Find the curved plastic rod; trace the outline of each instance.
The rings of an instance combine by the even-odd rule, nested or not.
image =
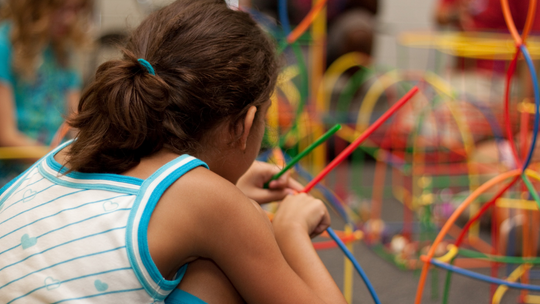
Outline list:
[[[287,0],[279,0],[278,5],[279,17],[285,36],[288,36],[291,32],[291,28],[288,16]]]
[[[462,121],[462,114],[458,107],[455,105],[453,100],[452,100],[441,103],[448,107],[450,113],[456,124],[463,143],[464,150],[467,156],[472,155],[474,148],[474,141],[470,130],[467,124]],[[479,185],[478,176],[479,174],[475,166],[468,160],[467,164],[471,178],[470,186],[471,192]],[[426,80],[428,83],[436,88],[446,84],[437,80],[432,76],[426,75]],[[454,99],[454,95],[450,87],[442,87],[437,90],[441,93]],[[422,122],[418,118],[418,123],[415,129],[417,135]],[[431,110],[430,108],[424,107],[422,114],[423,114]],[[415,152],[418,149],[414,149]]]
[[[482,208],[472,217],[470,219],[461,231],[460,235],[458,237],[454,243],[455,246],[459,247],[463,241],[464,237],[470,226],[480,218],[490,207],[494,205],[499,198],[512,186],[519,180],[519,176],[516,176],[513,180],[504,187],[497,192],[497,193],[488,203],[484,204]]]
[[[437,260],[444,263],[448,263],[454,259],[457,255],[459,252],[459,248],[456,246],[452,244],[451,244],[447,247],[449,250],[444,256],[437,258]]]
[[[499,256],[486,254],[479,252],[474,251],[465,249],[457,249],[459,250],[458,254],[467,257],[486,260],[500,263],[517,264],[540,264],[540,257],[532,258],[534,257],[529,258],[509,256]],[[450,245],[453,246],[455,245]]]
[[[402,81],[405,77],[395,70],[393,70],[377,78],[374,84],[369,89],[362,101],[358,115],[356,128],[360,131],[366,129],[369,124],[369,119],[377,101],[384,91],[391,86]],[[432,73],[426,72],[423,73],[426,82],[430,85],[440,94],[446,95],[450,97],[454,97],[451,87],[443,80],[438,76]]]
[[[513,185],[519,180],[519,176],[515,176],[513,180],[500,190],[491,200],[491,201],[483,205],[481,209],[472,217],[470,219],[462,230],[460,234],[456,240],[453,246],[459,248],[463,240],[471,225],[477,221],[490,207],[494,205],[499,198]],[[448,272],[446,276],[444,287],[443,300],[443,304],[448,303],[449,290],[451,277],[453,272]],[[453,264],[454,260],[453,258],[449,264]]]
[[[536,0],[531,0],[529,3],[529,9],[526,22],[523,33],[523,38],[519,36],[519,34],[515,26],[507,0],[501,0],[501,4],[506,24],[516,44],[516,53],[509,67],[507,74],[505,100],[505,118],[507,125],[507,131],[512,150],[517,163],[519,164],[519,159],[515,150],[515,144],[513,141],[513,136],[510,135],[511,131],[508,116],[509,90],[510,88],[510,82],[516,66],[518,56],[520,51],[523,52],[527,49],[523,45],[531,28],[535,16]],[[522,167],[524,171],[527,167],[535,147],[534,144],[536,140],[538,129],[538,109],[539,105],[538,94],[538,83],[535,81],[536,75],[534,71],[534,66],[527,51],[527,55],[524,53],[525,58],[529,67],[529,70],[533,79],[533,82],[535,94],[535,102],[537,110],[535,117],[535,132],[533,135],[533,143],[529,151],[527,159]]]
[[[523,33],[523,40],[518,34],[512,19],[507,0],[501,0],[505,20],[516,43],[517,49],[507,72],[505,94],[505,110],[504,112],[505,122],[508,138],[516,164],[520,165],[520,161],[516,149],[509,118],[509,97],[510,83],[515,70],[519,53],[521,49],[520,47],[527,36],[531,28],[535,13],[536,4],[536,0],[532,0],[529,5],[529,11],[525,27]],[[456,244],[459,244],[463,238],[466,231],[472,222],[476,221],[491,205],[495,203],[496,199],[495,197],[490,203],[485,205],[478,213],[475,217],[468,222],[466,227],[463,230]],[[500,191],[497,196],[501,196],[506,190],[508,188],[517,181],[518,177],[517,175],[504,191]],[[447,276],[447,283],[445,288],[449,287],[449,276]],[[530,150],[534,149],[534,145],[532,145]],[[523,170],[527,167],[526,166],[522,166]],[[538,113],[538,104],[536,113]],[[534,85],[538,85],[536,81]],[[447,293],[445,289],[445,296]],[[417,295],[417,301],[418,299],[418,293]]]
[[[501,0],[501,4],[504,17],[505,21],[510,32],[515,42],[517,47],[521,46],[523,43],[523,41],[517,30],[511,14],[511,12],[508,4],[508,0]]]
[[[511,82],[517,65],[517,61],[521,52],[519,48],[515,51],[514,58],[513,58],[508,68],[506,75],[505,86],[504,109],[504,119],[506,132],[507,136],[512,152],[515,162],[518,167],[522,167],[522,162],[518,155],[515,142],[511,124],[509,113],[510,96],[510,92]]]
[[[540,173],[532,170],[530,169],[528,169],[525,171],[526,175],[539,181],[540,181]]]
[[[418,87],[414,87],[406,94],[388,110],[375,122],[358,138],[339,154],[328,166],[324,168],[322,172],[317,175],[309,184],[305,186],[303,192],[308,192],[318,183],[332,170],[344,160],[349,155],[370,135],[388,119],[393,114],[414,96],[418,91]]]
[[[431,246],[427,256],[422,258],[426,262],[423,266],[421,275],[417,291],[415,303],[417,304],[421,303],[423,290],[429,267],[429,262],[433,257],[435,249],[447,233],[450,228],[461,214],[476,198],[495,185],[509,178],[514,177],[514,183],[521,173],[519,168],[499,175],[491,179],[473,192],[454,212],[442,228]],[[540,174],[531,170],[526,170],[525,174],[535,179],[540,180]]]
[[[400,81],[402,77],[395,71],[391,71],[378,78],[376,82],[371,86],[362,102],[357,121],[357,130],[362,130],[367,127],[372,112],[378,98],[386,88]],[[443,79],[432,73],[426,72],[424,74],[426,82],[436,90],[441,95],[445,95],[454,99],[455,94],[452,89]],[[460,134],[462,137],[466,152],[471,153],[474,146],[469,128],[463,124],[458,123]],[[475,167],[468,163],[471,177],[475,177],[471,182],[470,187],[473,191],[479,183]],[[454,109],[451,113],[457,123],[460,120],[458,115],[459,111],[451,105],[448,106]]]
[[[346,246],[339,238],[332,229],[333,228],[328,227],[327,230],[328,233],[331,237],[337,244],[351,262],[357,271],[364,281],[366,286],[368,289],[373,299],[376,304],[381,304],[381,303],[373,287],[362,268],[360,266],[358,262],[351,253]]]
[[[466,156],[472,156],[475,148],[474,141],[471,130],[469,128],[467,123],[462,120],[463,116],[458,108],[452,101],[444,103],[446,104],[452,115],[455,120],[458,129],[462,138]],[[467,157],[467,165],[469,169],[470,177],[470,181],[469,190],[474,191],[479,185],[479,174],[475,166],[473,165],[471,157]]]
[[[300,73],[300,79],[301,83],[299,93],[300,91],[300,101],[296,109],[296,118],[294,122],[293,130],[297,130],[300,116],[303,111],[304,111],[305,105],[309,95],[309,78],[308,69],[304,58],[303,53],[299,45],[295,41],[292,46],[293,51],[297,60]]]
[[[344,88],[340,93],[335,108],[335,113],[342,113],[346,114],[349,110],[351,102],[352,103],[356,93],[361,87],[369,78],[374,76],[374,72],[368,68],[361,66],[358,71],[355,72],[353,76],[348,79]],[[346,120],[348,121],[349,117],[347,115]],[[366,75],[368,73],[371,75]]]
[[[365,96],[362,101],[360,108],[358,112],[358,116],[356,122],[356,130],[360,132],[364,130],[368,127],[373,110],[379,98],[383,93],[386,89],[397,83],[401,82],[403,78],[399,74],[397,70],[392,71],[388,72],[375,79],[376,80],[367,91]]]
[[[540,105],[540,89],[538,84],[538,80],[535,69],[534,64],[527,49],[526,45],[521,45],[520,48],[523,55],[528,66],[532,81],[534,93],[535,103],[535,108],[536,108],[534,121],[532,142],[526,159],[523,165],[522,170],[524,171],[528,166],[532,158],[533,153],[536,147],[537,135],[538,135],[540,120],[540,115],[539,111]]]
[[[516,282],[525,272],[531,268],[531,266],[526,264],[522,265],[521,265],[514,270],[508,277],[506,281],[509,282]],[[497,289],[493,296],[492,300],[492,304],[499,304],[502,299],[502,298],[508,289],[508,287],[504,285],[500,285]]]
[[[539,210],[540,208],[540,198],[538,194],[534,188],[532,184],[526,175],[527,174],[522,173],[521,176],[530,194],[534,199],[538,207]]]
[[[323,76],[317,95],[317,104],[324,105],[325,110],[327,110],[331,107],[329,106],[331,97],[338,80],[343,73],[350,68],[358,66],[361,66],[366,63],[368,59],[366,55],[356,52],[351,52],[353,53],[348,53],[342,56],[333,62],[329,67]],[[331,88],[333,90],[325,90],[324,87]]]
[[[277,90],[274,91],[270,98],[271,104],[267,112],[266,118],[267,124],[267,128],[266,128],[263,140],[263,142],[266,137],[267,144],[271,147],[278,147],[279,129],[279,106],[277,96]]]
[[[504,285],[510,287],[520,289],[524,289],[536,291],[540,291],[540,286],[535,285],[515,283],[492,277],[467,270],[461,268],[437,261],[436,259],[431,259],[430,263],[436,266],[459,274],[478,280],[500,285]]]
[[[284,96],[287,100],[291,108],[297,108],[300,106],[301,96],[300,92],[292,80],[288,80],[278,84],[278,87]],[[286,137],[280,138],[279,133],[277,137],[278,138],[276,146],[280,146],[280,139],[285,143],[287,142],[292,134],[289,132]],[[291,119],[294,119],[292,122],[294,124],[297,119],[295,114],[288,112],[286,112],[291,114]],[[279,114],[283,115],[286,111],[279,111],[278,116]],[[292,115],[295,115],[294,118],[292,118]],[[292,130],[292,125],[291,128]]]
[[[309,78],[305,61],[301,50],[297,43],[293,43],[292,46],[295,56],[298,61],[298,67],[300,72],[301,80],[300,78],[301,83],[299,93],[300,91],[300,101],[297,107],[295,119],[293,125],[284,135],[280,137],[279,143],[280,147],[284,146],[286,138],[288,137],[290,132],[298,130],[298,124],[300,116],[304,109],[305,103],[309,94]]]
[[[290,45],[294,42],[306,31],[313,22],[324,7],[326,3],[326,0],[319,0],[312,8],[306,16],[293,31],[288,34],[287,41]]]
[[[415,300],[415,304],[420,304],[422,300],[423,291],[429,268],[429,262],[434,255],[436,247],[437,247],[459,216],[477,197],[495,185],[511,177],[519,176],[521,170],[516,169],[497,176],[491,179],[475,190],[453,213],[442,228],[431,246],[427,255],[426,261],[423,266],[418,286]]]
[[[300,104],[301,96],[300,92],[292,80],[288,80],[278,84],[278,87],[281,91],[291,106],[292,107],[296,107]]]
[[[507,0],[501,0],[501,4],[506,24],[516,44],[516,51],[513,59],[507,71],[505,89],[505,119],[507,134],[516,163],[516,164],[520,165],[520,163],[515,146],[515,142],[513,138],[509,117],[509,97],[510,83],[515,70],[522,44],[524,43],[531,29],[535,17],[537,0],[531,0],[529,3],[529,9],[522,37],[520,37],[515,26]],[[523,170],[527,167],[526,166],[522,166]],[[535,117],[535,124],[536,122],[536,115]]]
[[[529,4],[528,13],[527,17],[522,36],[520,36],[517,30],[514,22],[512,16],[508,3],[508,0],[501,0],[501,5],[506,24],[516,44],[516,48],[522,46],[525,42],[531,28],[532,28],[532,24],[534,20],[536,11],[537,0],[530,0]]]
[[[473,154],[474,146],[474,142],[471,131],[466,123],[462,122],[462,115],[459,109],[452,100],[444,103],[448,108],[457,126],[462,139],[466,155],[469,156]],[[451,87],[441,79],[432,73],[426,73],[425,77],[427,82],[437,90],[441,94],[451,97],[455,95],[452,91]],[[479,175],[478,170],[470,160],[472,158],[468,157],[467,166],[470,179],[469,188],[472,193],[479,185]],[[417,146],[418,140],[413,142],[414,147],[413,152],[413,159],[417,159],[415,155],[421,150]],[[418,124],[415,129],[415,134],[418,134],[420,128],[422,123],[423,119],[417,119]],[[424,108],[423,114],[431,109],[429,108]],[[419,138],[417,135],[413,138]]]
[[[317,16],[325,6],[327,0],[319,0],[319,2],[315,5],[297,27],[288,34],[286,39],[280,43],[278,47],[277,54],[281,54],[287,47],[297,41],[302,35],[309,27],[313,23]],[[285,0],[280,1],[285,2]]]
[[[494,138],[498,141],[502,140],[504,138],[504,134],[502,129],[493,112],[489,107],[477,102],[475,98],[471,96],[465,95],[463,99],[468,102],[472,106],[479,110],[486,119],[490,126],[493,133]]]
[[[375,165],[375,171],[373,179],[373,188],[371,200],[372,200],[371,206],[370,217],[371,220],[380,220],[381,216],[383,201],[385,190],[385,177],[389,163],[386,161],[382,161],[377,159]],[[391,134],[394,132],[395,124],[394,124],[384,130],[383,141],[380,143],[378,151],[385,151],[381,149],[391,149]],[[412,206],[407,204],[406,200],[399,200],[404,206],[404,223],[407,223],[406,217],[407,213],[407,209],[413,210]],[[401,117],[407,113],[401,112],[396,114],[396,122]],[[402,231],[405,236],[408,229],[409,225],[404,225]],[[390,145],[388,144],[390,140]]]
[[[291,79],[298,75],[299,71],[297,66],[288,66],[280,75],[280,80],[277,86],[282,93],[288,101],[290,105],[298,107],[301,98],[300,93],[298,89]],[[279,116],[280,113],[277,96],[277,89],[272,96],[272,103],[268,112],[268,124],[272,133],[272,139],[275,139],[275,142],[272,142],[272,146],[275,147],[279,146],[280,133]],[[283,139],[286,141],[288,138]]]
[[[524,29],[521,36],[524,43],[527,39],[533,24],[536,14],[537,0],[531,0],[529,3],[528,13]]]
[[[472,106],[479,110],[487,121],[491,128],[492,133],[494,138],[498,145],[502,144],[504,140],[504,133],[498,121],[493,112],[489,107],[478,102],[476,100],[473,96],[470,96],[465,94],[463,99],[468,102]],[[502,159],[502,153],[501,149],[498,150],[499,159]]]
[[[420,164],[425,163],[425,152],[422,148],[420,132],[423,125],[429,123],[430,116],[427,114],[435,112],[432,110],[440,98],[436,96],[429,104],[422,109],[419,114],[415,125],[413,130],[407,139],[407,142],[412,142],[412,152],[411,158],[415,161],[411,163],[411,178],[413,182],[411,189],[411,195],[413,198],[411,203],[413,208],[412,210],[417,210],[422,206],[418,203],[413,199],[421,196],[422,189],[419,189],[418,184],[414,182],[418,180],[416,172],[421,170],[416,170],[416,167]],[[434,133],[438,135],[442,133],[435,129]],[[434,126],[436,128],[439,126],[435,123]],[[437,138],[437,144],[439,139]]]

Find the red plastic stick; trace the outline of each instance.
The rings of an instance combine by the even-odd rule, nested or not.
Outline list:
[[[510,145],[513,156],[517,167],[522,167],[521,160],[518,155],[512,129],[509,112],[511,80],[516,68],[518,58],[520,53],[520,49],[518,47],[513,59],[510,64],[506,76],[505,88],[504,105],[504,120],[508,141]]]
[[[302,191],[304,193],[308,193],[317,184],[332,170],[338,165],[346,158],[366,139],[392,115],[402,106],[407,102],[418,92],[418,88],[415,86],[395,104],[388,110],[378,119],[365,131],[353,142],[344,150],[329,164],[309,183],[305,187]]]

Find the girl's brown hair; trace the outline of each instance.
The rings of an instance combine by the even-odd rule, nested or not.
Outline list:
[[[89,31],[93,10],[94,0],[80,0],[80,9],[76,21],[62,41],[52,41],[50,35],[50,24],[55,21],[51,19],[52,13],[66,2],[66,0],[8,0],[2,10],[0,18],[11,21],[11,41],[13,48],[13,67],[16,73],[27,79],[33,78],[36,71],[37,64],[44,49],[51,42],[57,60],[61,66],[67,66],[68,62],[68,54],[70,48],[80,48],[89,45],[90,38]]]
[[[231,126],[245,115],[250,105],[259,106],[269,99],[276,83],[277,69],[273,43],[247,13],[229,9],[224,0],[178,0],[148,17],[132,34],[124,50],[122,59],[106,62],[99,67],[93,82],[84,93],[79,105],[79,114],[70,121],[70,125],[80,130],[69,152],[69,165],[73,171],[121,173],[137,165],[141,158],[167,148],[178,154],[193,153],[202,148],[201,141],[204,135],[222,123],[229,122]],[[146,60],[154,67],[156,75],[152,75],[137,61],[139,57]]]

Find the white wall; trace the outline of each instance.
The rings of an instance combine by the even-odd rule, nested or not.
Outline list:
[[[172,2],[174,0],[97,0],[97,5],[96,5],[99,33],[109,32],[117,30],[123,30],[136,27],[151,10]]]
[[[378,25],[374,51],[375,58],[375,62],[378,66],[389,67],[397,67],[407,69],[425,69],[428,64],[428,51],[423,49],[415,49],[399,47],[397,38],[399,34],[407,31],[428,30],[434,28],[432,18],[435,6],[438,0],[379,0],[380,10],[378,18]]]
[[[404,69],[425,69],[430,63],[429,51],[424,49],[415,49],[399,46],[398,39],[399,34],[407,31],[428,30],[433,28],[432,17],[437,0],[379,0],[380,9],[374,50],[375,62],[377,66],[392,68],[397,67]],[[158,7],[172,2],[174,0],[97,0],[97,25],[99,34],[115,31],[124,31],[129,28],[135,28],[152,7]]]

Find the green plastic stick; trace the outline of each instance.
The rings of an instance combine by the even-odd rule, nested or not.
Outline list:
[[[523,180],[531,195],[534,199],[540,209],[540,198],[526,174],[524,171],[521,175]]]
[[[468,257],[486,260],[490,261],[503,263],[522,264],[540,264],[540,258],[528,257],[499,256],[489,255],[474,251],[470,250],[463,249],[459,249],[459,255],[462,255]]]
[[[268,188],[270,182],[279,178],[286,172],[314,149],[324,142],[343,127],[339,124],[337,124],[328,131],[313,143],[300,153],[286,166],[278,173],[273,176],[268,182],[264,184],[264,188]]]

